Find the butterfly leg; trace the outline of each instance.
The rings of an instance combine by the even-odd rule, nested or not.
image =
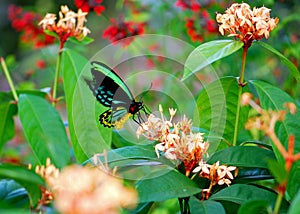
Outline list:
[[[132,119],[138,124],[140,125],[141,124],[141,121],[140,121],[140,116],[138,115],[138,119],[139,121],[138,121],[135,119],[135,114],[133,114]],[[138,113],[139,114],[139,113]]]

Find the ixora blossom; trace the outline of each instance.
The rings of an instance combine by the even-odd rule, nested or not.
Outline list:
[[[203,162],[202,160],[197,167],[193,170],[193,173],[199,173],[199,177],[201,177],[206,178],[210,180],[210,185],[208,189],[203,189],[202,192],[202,198],[204,199],[208,199],[211,193],[212,187],[217,184],[220,185],[226,184],[228,187],[231,183],[231,182],[237,174],[238,172],[236,167],[232,166],[220,165],[219,161],[211,165]],[[234,175],[231,173],[234,172]]]
[[[216,19],[219,24],[219,31],[223,36],[227,31],[229,34],[229,36],[233,36],[239,39],[249,46],[250,46],[253,40],[259,40],[263,38],[263,37],[268,38],[271,31],[275,28],[279,21],[278,17],[274,18],[271,18],[270,15],[271,10],[264,6],[259,8],[254,7],[252,11],[248,4],[244,3],[238,4],[239,3],[234,3],[226,10],[224,14],[217,13]]]
[[[45,167],[44,165],[40,166],[38,164],[35,168],[35,173],[41,176],[45,181],[47,185],[47,188],[43,187],[40,187],[41,189],[42,196],[38,204],[38,208],[43,205],[49,204],[54,198],[53,190],[52,187],[54,187],[55,182],[59,175],[59,169],[56,168],[51,162],[50,158],[48,158],[46,159],[46,163]],[[33,167],[29,164],[28,168],[30,169]]]
[[[198,1],[194,0],[178,0],[175,2],[175,6],[181,8],[182,10],[186,10],[189,9],[193,11],[194,12],[198,12],[201,8],[201,7]]]
[[[61,10],[59,13],[59,20],[56,22],[57,19],[56,14],[49,13],[45,16],[43,20],[40,21],[39,25],[42,25],[43,29],[54,33],[57,34],[60,40],[60,49],[63,49],[62,48],[69,37],[74,37],[78,40],[80,41],[84,39],[90,31],[89,29],[84,26],[85,21],[86,23],[86,18],[87,12],[83,12],[80,8],[77,13],[71,10],[66,6],[61,6]]]
[[[267,135],[268,135],[275,145],[282,156],[285,160],[285,166],[288,173],[291,170],[292,164],[300,159],[300,153],[294,154],[295,135],[289,135],[288,145],[287,151],[277,136],[275,132],[275,126],[277,122],[283,121],[288,113],[292,114],[292,115],[296,114],[297,108],[295,104],[291,102],[284,103],[283,106],[286,109],[278,110],[271,110],[273,109],[266,110],[262,108],[252,99],[252,95],[249,93],[244,93],[242,96],[242,105],[249,105],[256,110],[259,115],[254,117],[250,118],[245,125],[245,129],[251,129],[255,128],[255,129],[263,131]]]
[[[112,213],[119,213],[119,208],[134,208],[136,205],[138,197],[137,192],[131,188],[123,186],[123,181],[112,176],[116,173],[115,169],[111,172],[107,164],[103,164],[100,160],[100,163],[97,155],[93,158],[97,160],[97,167],[73,165],[67,166],[60,171],[51,163],[48,157],[46,161],[46,166],[36,166],[35,172],[45,179],[47,186],[47,188],[42,187],[42,198],[40,199],[38,208],[43,205],[49,204],[53,200],[56,208],[60,213],[68,214],[79,213],[93,213],[97,214]],[[99,156],[103,156],[107,161],[105,152]]]
[[[55,193],[55,200],[54,204],[57,210],[61,213],[69,214],[78,213],[91,213],[96,214],[115,213],[119,213],[121,208],[135,208],[137,201],[137,192],[133,189],[124,186],[122,181],[105,173],[97,168],[84,167],[75,165],[64,168],[62,171],[56,182]]]
[[[41,19],[42,17],[38,14],[31,11],[24,11],[22,7],[13,4],[9,6],[7,13],[8,13],[8,17],[11,22],[12,27],[18,32],[22,32],[21,33],[20,41],[25,44],[31,46],[31,45],[35,48],[41,48],[47,45],[51,44],[55,41],[55,37],[45,34],[41,28],[37,26],[37,24]]]
[[[102,5],[101,4],[103,0],[75,0],[74,2],[77,8],[82,10],[84,12],[89,12],[92,8],[97,15],[101,15],[102,13],[105,9],[106,8]]]
[[[183,162],[185,168],[185,172],[186,176],[189,176],[191,171],[203,158],[209,146],[208,142],[204,141],[203,133],[200,132],[194,133],[191,130],[192,121],[187,119],[184,115],[182,120],[176,123],[172,121],[173,118],[177,111],[171,108],[169,110],[170,115],[170,119],[166,120],[163,115],[163,110],[160,104],[159,109],[161,115],[161,119],[151,114],[146,122],[141,124],[137,131],[137,136],[144,135],[147,139],[151,140],[155,140],[159,142],[155,147],[156,153],[159,158],[159,152],[164,152],[165,157],[168,159]]]
[[[103,33],[102,37],[109,40],[113,43],[117,42],[117,41],[121,40],[122,45],[125,47],[129,45],[132,42],[133,38],[132,36],[140,35],[144,33],[144,23],[137,23],[123,20],[123,17],[118,20],[112,19],[109,21],[113,24],[112,25],[106,28]]]

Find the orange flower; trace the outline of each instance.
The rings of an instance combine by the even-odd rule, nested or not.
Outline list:
[[[166,120],[163,115],[163,110],[160,104],[159,109],[161,115],[161,119],[151,114],[148,119],[148,121],[144,123],[139,127],[137,131],[137,135],[139,136],[143,134],[146,138],[150,140],[154,140],[160,142],[155,147],[156,153],[159,158],[159,152],[164,152],[165,158],[176,161],[182,161],[185,167],[185,173],[188,177],[190,173],[195,166],[203,157],[206,153],[210,143],[204,141],[203,133],[198,132],[194,134],[191,130],[192,121],[187,119],[184,115],[182,120],[176,123],[172,121],[175,114],[176,114],[176,110],[172,109],[173,108],[169,109],[170,119]]]
[[[219,31],[223,36],[227,31],[229,34],[229,36],[234,36],[239,39],[245,43],[249,44],[254,40],[259,40],[263,38],[263,37],[268,38],[271,31],[275,28],[279,21],[278,17],[274,18],[271,18],[270,15],[271,10],[265,7],[255,8],[251,9],[249,5],[245,3],[237,4],[239,3],[233,3],[225,12],[225,14],[217,13],[216,19],[219,24]]]
[[[61,213],[67,214],[86,213],[97,214],[112,213],[110,214],[119,213],[119,208],[134,208],[137,202],[137,192],[133,189],[124,186],[122,181],[105,173],[97,168],[91,168],[72,165],[63,169],[55,184],[55,202],[54,204],[57,210]]]
[[[226,184],[228,187],[231,183],[231,182],[237,174],[237,167],[233,166],[220,165],[218,161],[212,165],[204,163],[203,161],[199,161],[199,166],[194,169],[192,173],[196,173],[200,172],[198,177],[201,177],[206,178],[210,180],[210,185],[208,189],[203,189],[202,194],[203,199],[208,199],[211,193],[211,190],[213,186],[217,184],[220,185]],[[232,171],[235,172],[233,176]]]
[[[49,13],[45,16],[43,20],[40,21],[39,25],[42,25],[43,29],[46,30],[53,32],[59,36],[61,44],[61,48],[62,48],[64,43],[66,42],[69,37],[74,37],[78,40],[80,41],[84,39],[90,31],[89,29],[84,26],[85,21],[86,23],[86,18],[87,12],[83,12],[80,8],[77,13],[76,13],[71,10],[66,6],[61,6],[61,10],[59,13],[59,20],[56,22],[57,19],[56,14]]]

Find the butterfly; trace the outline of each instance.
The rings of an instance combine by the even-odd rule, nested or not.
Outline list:
[[[99,116],[99,121],[104,127],[108,127],[110,128],[115,126],[117,129],[122,128],[125,122],[132,116],[133,120],[139,124],[141,123],[141,117],[140,112],[142,109],[147,116],[148,114],[143,103],[135,100],[131,92],[127,86],[121,78],[117,74],[114,70],[109,67],[101,62],[94,61],[90,63],[92,64],[91,72],[93,79],[91,80],[85,78],[85,81],[96,98],[102,105],[109,108]],[[138,122],[135,118],[136,113],[138,116]]]

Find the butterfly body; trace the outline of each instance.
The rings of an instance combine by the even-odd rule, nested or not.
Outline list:
[[[91,63],[93,67],[92,67],[91,71],[93,78],[92,80],[85,79],[86,82],[96,98],[102,105],[110,108],[99,116],[99,122],[105,127],[112,127],[116,126],[118,128],[122,127],[123,125],[130,116],[133,116],[133,119],[137,122],[134,118],[135,114],[139,114],[139,110],[145,110],[142,102],[138,102],[134,99],[132,94],[125,83],[122,80],[113,70],[106,65],[102,63],[95,61]]]

